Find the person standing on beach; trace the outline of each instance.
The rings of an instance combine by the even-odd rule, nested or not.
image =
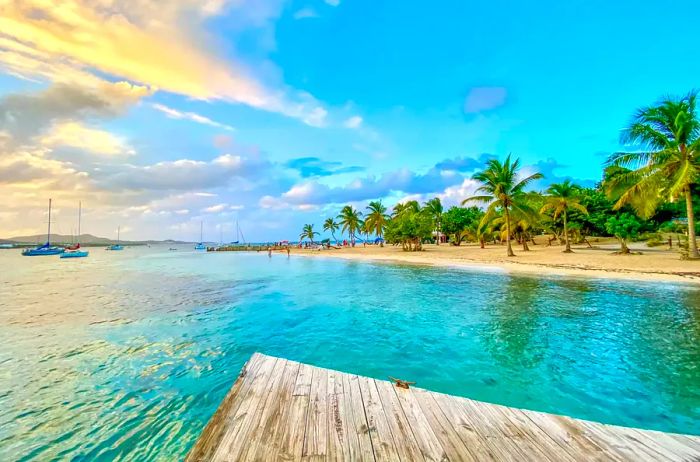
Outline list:
[[[271,257],[272,253],[272,249],[269,245],[268,248],[268,257],[272,258]]]
[[[286,251],[289,259],[290,256],[290,249],[288,245],[286,248]]]

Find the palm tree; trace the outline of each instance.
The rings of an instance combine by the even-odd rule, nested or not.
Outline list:
[[[482,223],[489,223],[494,215],[501,209],[505,219],[506,228],[507,256],[515,256],[511,244],[511,210],[527,212],[526,196],[523,190],[534,180],[543,178],[542,173],[535,173],[522,179],[518,179],[518,171],[520,167],[519,158],[512,162],[509,154],[503,163],[496,159],[489,160],[486,169],[473,175],[473,179],[478,181],[482,184],[475,192],[485,194],[470,197],[462,201],[462,205],[472,201],[480,202],[488,204]]]
[[[393,207],[393,211],[392,216],[397,217],[405,213],[417,213],[421,210],[418,202],[414,200],[410,200],[402,203],[398,203]]]
[[[314,237],[318,235],[319,233],[314,231],[313,229],[313,225],[311,224],[306,224],[303,226],[303,230],[299,237],[303,241],[306,237],[310,240],[313,245],[314,242]]]
[[[641,108],[635,114],[629,127],[624,130],[621,136],[621,143],[640,145],[642,149],[637,152],[617,152],[608,159],[608,165],[631,168],[628,173],[621,172],[609,180],[608,190],[622,189],[614,207],[616,210],[629,203],[641,217],[646,218],[652,215],[659,204],[665,200],[673,201],[682,196],[685,198],[688,226],[689,258],[700,258],[697,247],[692,196],[692,189],[697,185],[700,174],[700,122],[696,110],[697,91],[680,98],[667,97],[653,106]]]
[[[381,239],[379,245],[383,247],[383,233],[389,218],[386,213],[387,209],[382,203],[381,201],[372,201],[368,204],[367,208],[369,212],[365,220],[365,224],[371,232]]]
[[[443,211],[443,207],[439,197],[435,197],[425,203],[424,209],[429,213],[433,220],[436,233],[437,233],[437,238],[436,242],[438,246],[440,244],[441,228],[441,220]]]
[[[540,213],[551,211],[554,220],[561,216],[563,220],[565,243],[565,253],[571,253],[570,241],[568,229],[567,215],[568,209],[572,209],[588,215],[587,208],[580,203],[579,188],[572,184],[570,180],[566,180],[563,182],[550,185],[547,191],[547,195],[545,198],[545,202],[540,211]]]
[[[361,229],[361,219],[362,213],[355,209],[350,204],[341,209],[340,213],[338,216],[339,222],[342,227],[342,232],[347,232],[350,238],[353,247],[355,243],[356,232]]]
[[[327,218],[324,223],[323,226],[323,230],[326,231],[330,232],[333,238],[333,239],[337,244],[337,240],[334,234],[339,228],[339,226],[337,222],[332,218]]]

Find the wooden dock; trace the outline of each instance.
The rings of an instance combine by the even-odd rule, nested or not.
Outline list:
[[[487,460],[552,462],[593,460],[632,461],[700,461],[700,437],[613,426],[549,414],[500,406],[414,388],[408,390],[396,387],[389,382],[334,371],[256,353],[251,358],[188,455],[186,461],[298,461],[302,460],[389,461],[466,461]]]

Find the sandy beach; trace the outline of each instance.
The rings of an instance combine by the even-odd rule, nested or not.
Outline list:
[[[375,245],[364,246],[360,244],[353,248],[323,250],[293,249],[292,254],[320,257],[342,258],[352,260],[385,261],[442,266],[449,266],[521,273],[530,273],[557,276],[590,277],[700,284],[700,261],[681,260],[677,249],[668,250],[666,246],[650,248],[643,243],[630,244],[630,249],[641,254],[621,255],[613,254],[619,247],[615,240],[607,239],[592,243],[592,249],[585,245],[572,245],[573,253],[562,253],[562,245],[545,246],[546,240],[540,237],[537,245],[530,245],[530,252],[523,251],[519,245],[514,245],[515,257],[506,257],[505,246],[488,244],[483,250],[476,244],[464,244],[460,246],[427,244],[421,252],[405,252],[398,246],[387,245],[383,247]]]

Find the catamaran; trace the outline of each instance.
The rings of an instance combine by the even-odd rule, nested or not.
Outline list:
[[[194,247],[195,250],[205,250],[208,248],[204,245],[203,240],[203,222],[200,222],[200,240]]]
[[[49,199],[48,215],[48,219],[47,242],[43,245],[37,247],[33,249],[25,249],[22,253],[22,255],[27,256],[41,256],[56,255],[64,253],[64,248],[55,246],[51,246],[50,242],[51,220],[51,209],[52,199]]]
[[[125,248],[121,245],[120,244],[120,226],[118,226],[118,230],[117,243],[107,247],[107,250],[118,251],[120,251],[124,249]]]
[[[71,246],[65,248],[65,252],[60,255],[60,258],[81,258],[89,256],[89,251],[80,250],[80,244],[79,242],[81,234],[81,202],[79,202],[78,220],[77,237],[78,242]]]

